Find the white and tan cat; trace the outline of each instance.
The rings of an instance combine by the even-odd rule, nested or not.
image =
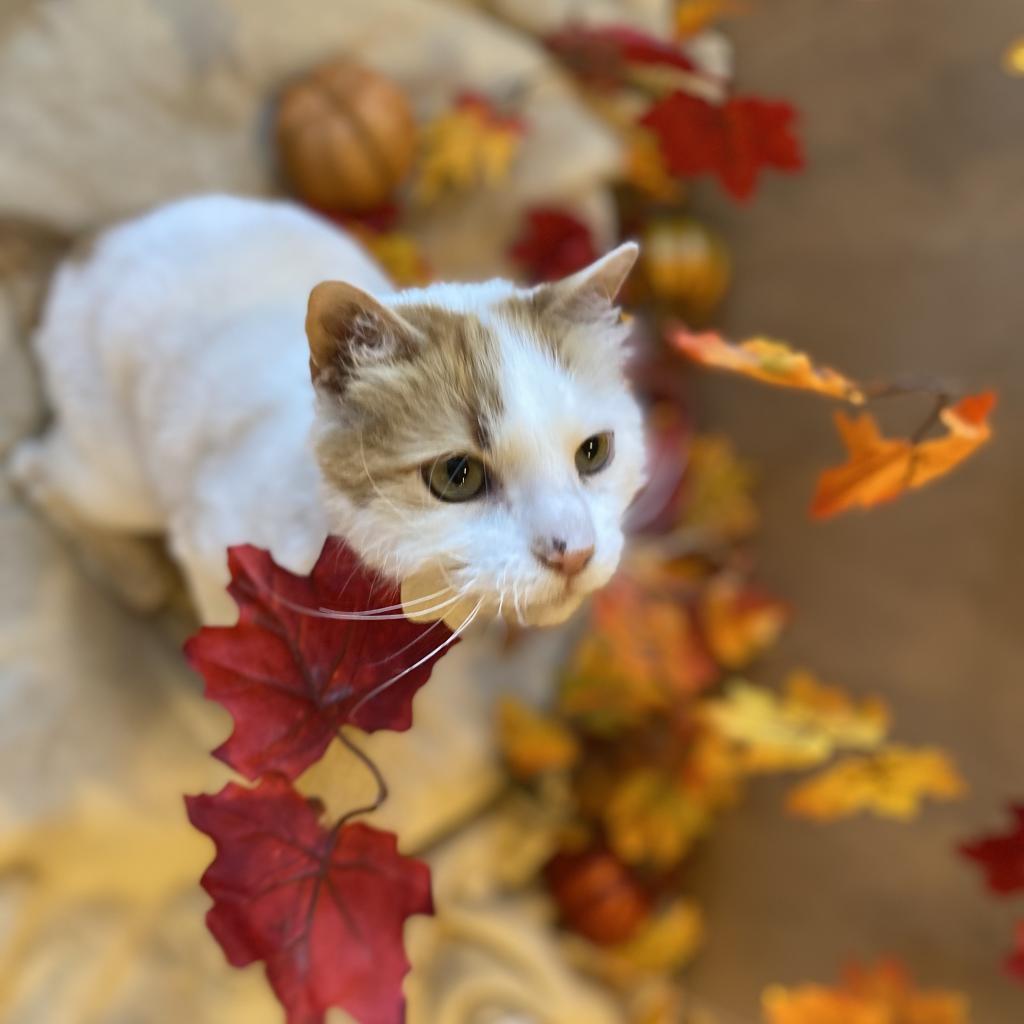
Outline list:
[[[434,602],[439,613],[458,596],[483,617],[501,614],[539,625],[562,621],[614,572],[623,545],[621,518],[645,478],[641,415],[623,377],[625,330],[613,301],[637,254],[628,243],[566,281],[525,290],[503,280],[397,292],[358,244],[337,228],[289,203],[211,196],[177,202],[101,235],[87,256],[60,266],[35,341],[55,419],[45,435],[23,444],[13,459],[14,476],[45,505],[59,504],[87,524],[136,533],[164,532],[205,622],[230,621],[234,610],[225,593],[227,546],[247,541],[270,549],[277,561],[296,572],[309,571],[328,531],[344,536],[368,564],[398,579],[440,572],[450,588]]]

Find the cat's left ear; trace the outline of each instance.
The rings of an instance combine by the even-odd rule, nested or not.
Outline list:
[[[639,246],[634,242],[625,242],[588,266],[566,278],[554,283],[540,286],[537,291],[538,296],[546,307],[574,320],[603,319],[616,304],[616,299],[639,255]]]

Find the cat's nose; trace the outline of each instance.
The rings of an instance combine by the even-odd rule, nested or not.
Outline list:
[[[543,565],[569,578],[576,576],[584,570],[592,559],[594,552],[593,544],[584,548],[569,549],[567,541],[556,536],[534,546],[534,554]]]

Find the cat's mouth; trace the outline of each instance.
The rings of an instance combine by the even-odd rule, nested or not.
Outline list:
[[[453,630],[463,632],[473,623],[499,619],[522,626],[547,626],[556,625],[568,619],[592,589],[581,585],[577,580],[566,579],[553,586],[535,585],[521,589],[514,587],[483,593],[476,592],[471,588],[459,589],[453,581],[450,573],[438,568],[430,568],[411,575],[402,583],[402,600],[404,613],[415,621],[443,621]]]

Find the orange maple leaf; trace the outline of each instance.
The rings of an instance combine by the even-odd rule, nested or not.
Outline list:
[[[969,1024],[969,1005],[965,995],[951,991],[922,991],[915,988],[905,966],[890,958],[870,967],[853,966],[846,971],[843,983],[835,988],[812,984],[788,988],[778,985],[770,986],[761,996],[766,1024]]]
[[[717,671],[692,622],[689,610],[676,601],[650,596],[625,576],[620,576],[593,598],[591,627],[571,658],[560,689],[559,708],[564,715],[580,722],[589,732],[611,732],[639,722],[653,712],[664,711],[699,693],[715,679]]]
[[[822,472],[811,507],[811,515],[821,520],[855,507],[867,508],[894,499],[908,490],[918,488],[947,473],[991,438],[991,429],[987,421],[997,399],[992,391],[962,398],[957,404],[942,410],[940,418],[947,431],[944,436],[917,442],[908,439],[883,437],[874,418],[866,412],[853,419],[840,412],[836,413],[836,425],[849,456],[847,462]]]
[[[856,383],[830,367],[817,367],[807,354],[794,349],[779,340],[757,337],[735,344],[727,341],[715,332],[692,333],[684,328],[676,328],[669,333],[670,343],[680,351],[701,364],[738,373],[773,385],[806,390],[845,400],[854,404],[863,404],[864,395]]]
[[[739,669],[748,664],[776,642],[789,616],[788,609],[783,603],[752,587],[746,586],[732,573],[720,573],[709,581],[699,601],[699,615],[707,643],[717,661],[726,669]]]

